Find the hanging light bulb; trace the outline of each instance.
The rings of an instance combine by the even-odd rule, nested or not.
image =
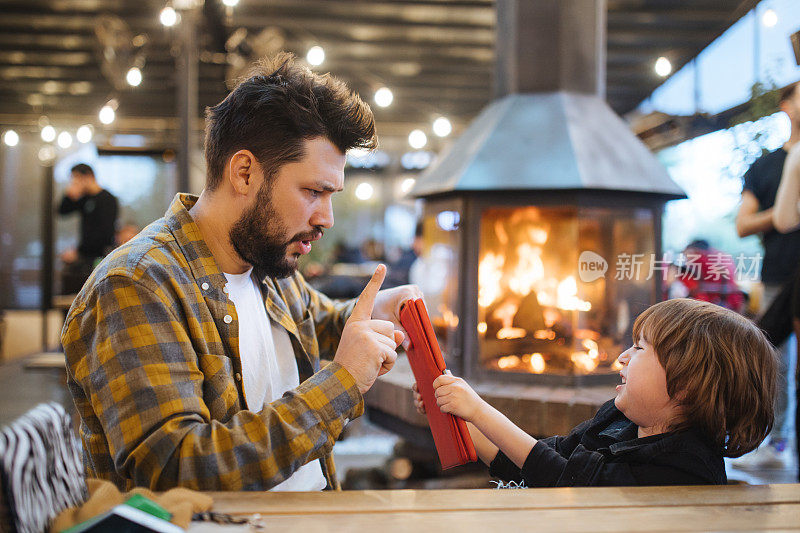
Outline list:
[[[393,93],[389,88],[385,87],[380,87],[375,93],[374,98],[377,105],[381,107],[388,107],[392,103],[393,99]]]
[[[159,17],[160,22],[165,26],[168,27],[174,26],[178,21],[178,14],[172,7],[168,5],[161,10]]]
[[[672,65],[670,61],[666,57],[662,56],[656,60],[654,68],[655,71],[659,76],[664,77],[668,76],[672,71]]]
[[[433,130],[436,135],[440,137],[445,137],[449,135],[452,130],[452,126],[449,120],[445,117],[438,117],[433,123]]]
[[[370,183],[366,182],[362,182],[356,187],[355,194],[358,199],[362,201],[366,201],[373,197],[374,192],[374,188]]]
[[[72,135],[66,131],[62,131],[57,138],[57,143],[60,148],[64,149],[68,148],[72,145],[73,141]]]
[[[762,24],[766,27],[771,28],[776,26],[778,22],[778,15],[774,9],[768,9],[763,12],[762,18]]]
[[[100,122],[106,125],[111,124],[116,119],[115,112],[118,105],[117,101],[113,99],[107,102],[101,109],[99,113],[99,118]]]
[[[92,126],[87,124],[88,125],[83,125],[79,127],[76,133],[76,137],[79,142],[84,144],[90,142],[93,136],[93,131]]]
[[[4,143],[8,146],[12,147],[16,146],[19,142],[19,136],[16,131],[12,130],[8,130],[4,133],[3,138]]]
[[[41,133],[41,137],[43,141],[48,142],[52,142],[56,137],[56,131],[53,126],[48,124],[42,128]]]
[[[133,87],[136,87],[140,85],[143,79],[143,75],[139,67],[134,66],[129,69],[126,75],[126,80],[129,85]]]
[[[415,149],[421,149],[426,145],[427,141],[427,136],[422,130],[416,129],[409,134],[408,141],[411,147]]]
[[[308,50],[306,58],[309,64],[316,66],[321,65],[324,61],[325,57],[325,53],[323,48],[319,46],[313,46]]]

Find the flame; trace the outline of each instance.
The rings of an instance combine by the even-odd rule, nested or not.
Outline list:
[[[601,337],[599,333],[593,330],[585,329],[576,329],[574,336],[579,339],[591,339],[595,341],[599,340]]]
[[[564,310],[589,311],[592,307],[590,302],[581,300],[577,295],[577,282],[573,276],[569,276],[559,283],[557,291],[557,307]]]
[[[438,309],[442,316],[442,319],[448,328],[454,329],[458,327],[459,321],[458,316],[453,313],[445,304],[440,304]]]
[[[571,355],[571,359],[577,371],[584,373],[590,373],[596,369],[598,365],[598,360],[596,357],[592,357],[588,352],[575,352]]]
[[[477,330],[479,334],[485,334],[487,331],[488,327],[486,322],[480,322],[477,326]]]
[[[520,358],[514,354],[509,356],[501,357],[497,362],[499,368],[504,369],[517,366],[520,364]]]
[[[527,232],[529,240],[534,243],[538,245],[543,245],[547,242],[548,236],[548,232],[544,228],[533,226],[527,228]]]
[[[544,309],[543,314],[544,322],[547,327],[550,328],[561,318],[561,314],[557,310],[551,309]]]
[[[588,351],[588,355],[593,359],[597,359],[599,356],[599,347],[597,343],[593,340],[589,339],[585,339],[582,343],[583,347]]]
[[[492,317],[501,321],[503,328],[510,328],[513,323],[513,319],[519,309],[519,305],[513,301],[507,300],[497,307],[492,314]]]
[[[497,336],[498,339],[514,339],[526,337],[527,333],[526,329],[516,327],[504,327],[498,331]]]
[[[506,246],[509,242],[509,238],[508,234],[505,229],[503,222],[501,220],[497,220],[494,227],[496,236],[498,240],[502,246]]]
[[[532,372],[536,374],[540,374],[545,371],[546,365],[543,355],[540,353],[532,353],[530,359],[530,365]]]
[[[509,288],[515,293],[523,297],[531,293],[538,284],[544,277],[544,267],[541,257],[541,248],[532,246],[528,243],[522,243],[516,249],[519,260],[512,273],[509,282]]]
[[[505,263],[505,258],[501,255],[488,252],[480,262],[479,267],[479,293],[478,302],[481,307],[488,307],[501,295],[501,281],[503,277],[503,267]]]

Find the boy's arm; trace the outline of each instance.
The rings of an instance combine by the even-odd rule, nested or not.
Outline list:
[[[466,422],[467,426],[478,456],[482,462],[489,465],[496,456],[499,449],[476,427],[470,422]]]
[[[538,441],[517,426],[495,408],[481,399],[483,405],[471,421],[480,434],[479,438],[485,439],[484,450],[488,456],[488,460],[481,454],[481,459],[488,464],[496,457],[498,448],[518,467],[521,468],[535,445]],[[470,431],[472,436],[472,427]]]
[[[475,392],[463,379],[448,375],[443,375],[436,378],[433,383],[438,405],[443,412],[458,416],[471,423],[479,430],[482,435],[478,439],[483,452],[481,459],[487,462],[484,456],[490,454],[492,450],[481,438],[483,437],[496,447],[488,462],[495,458],[497,447],[520,468],[521,468],[537,441],[513,423],[506,417],[479,397]]]

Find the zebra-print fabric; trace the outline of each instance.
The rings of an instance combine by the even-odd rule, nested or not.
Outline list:
[[[20,533],[42,533],[55,516],[66,508],[82,504],[87,498],[82,462],[70,419],[62,406],[53,402],[36,407],[0,431],[0,473],[2,477],[2,486],[12,523],[2,525]]]

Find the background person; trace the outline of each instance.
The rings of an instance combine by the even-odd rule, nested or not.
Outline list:
[[[800,261],[800,229],[782,235],[775,228],[773,222],[774,203],[788,153],[800,140],[800,91],[797,81],[782,90],[779,98],[781,110],[786,113],[790,121],[790,137],[782,147],[761,157],[753,163],[744,176],[741,204],[736,219],[736,228],[740,237],[756,234],[760,234],[764,249],[761,275],[764,291],[758,321],[770,307],[784,285],[790,281]],[[732,462],[736,468],[782,468],[789,464],[791,456],[792,421],[789,415],[789,393],[792,383],[788,370],[796,354],[796,343],[787,338],[772,339],[778,344],[782,362],[777,399],[775,427],[766,445],[751,455]],[[791,308],[778,310],[782,315],[791,316]]]
[[[800,144],[796,144],[790,151],[787,157],[775,203],[773,218],[776,229],[782,232],[788,232],[795,231],[800,225]],[[788,330],[793,329],[799,346],[796,353],[800,353],[800,264],[791,280],[786,283],[778,298],[785,302],[779,310],[770,308],[765,315],[772,317],[769,326],[777,328],[781,337],[785,337]],[[795,444],[800,443],[800,412],[795,404]],[[798,372],[798,362],[795,358],[795,400],[800,392],[800,372]],[[796,456],[798,471],[798,480],[800,480],[800,448]],[[791,315],[787,316],[783,311],[786,307],[791,309]],[[769,333],[767,327],[761,326]]]
[[[107,254],[115,245],[115,228],[118,210],[118,204],[116,198],[97,183],[93,169],[87,164],[78,164],[71,168],[70,180],[58,209],[58,214],[65,215],[78,211],[80,215],[79,239],[77,248],[71,248],[62,253],[61,258],[64,263],[64,271],[62,275],[62,293],[67,294],[77,293],[89,276],[97,261]]]

